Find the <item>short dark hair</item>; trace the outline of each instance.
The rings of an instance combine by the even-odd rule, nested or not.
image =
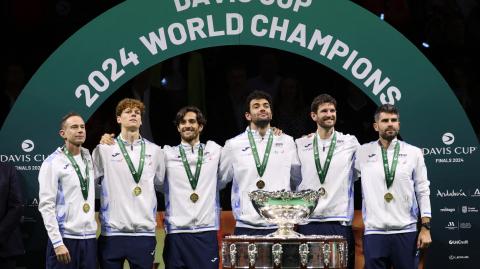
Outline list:
[[[120,116],[125,109],[130,108],[138,108],[143,116],[145,109],[144,103],[139,100],[130,98],[124,98],[117,104],[116,109],[116,116]]]
[[[317,96],[316,96],[312,102],[311,107],[311,112],[312,112],[316,113],[318,109],[319,106],[325,103],[329,103],[333,104],[335,108],[337,107],[337,103],[335,99],[336,98],[334,98],[328,94],[321,94]]]
[[[271,95],[266,92],[257,90],[255,90],[248,95],[245,102],[245,112],[250,112],[250,103],[252,100],[265,99],[267,100],[270,106],[270,109],[273,110],[273,103]]]
[[[398,109],[396,106],[389,104],[384,104],[380,106],[379,106],[375,112],[374,117],[375,122],[376,122],[380,119],[379,118],[380,113],[384,113],[395,114],[400,118],[400,114]]]
[[[186,106],[182,108],[177,112],[174,122],[175,126],[178,127],[185,116],[188,112],[191,112],[196,113],[196,119],[199,125],[204,126],[206,125],[207,121],[203,114],[199,108],[195,106]]]
[[[81,118],[82,118],[81,115],[75,112],[69,112],[68,114],[64,115],[61,119],[60,125],[60,129],[63,129],[65,127],[65,123],[68,119],[72,117],[77,116]]]

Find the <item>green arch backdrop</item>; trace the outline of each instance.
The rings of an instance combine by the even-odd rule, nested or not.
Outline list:
[[[478,140],[463,110],[450,88],[434,67],[407,39],[379,18],[349,1],[277,0],[179,0],[169,1],[147,0],[131,0],[118,5],[90,22],[71,37],[47,59],[26,86],[4,124],[0,134],[1,161],[13,163],[24,174],[27,191],[27,222],[36,223],[36,217],[28,218],[36,208],[38,185],[36,179],[39,167],[44,158],[57,146],[58,118],[70,111],[77,111],[87,119],[110,95],[131,78],[153,65],[180,54],[208,47],[231,45],[255,45],[285,50],[311,59],[330,68],[352,82],[376,103],[393,103],[402,110],[402,135],[407,141],[424,149],[431,182],[434,226],[433,230],[434,244],[431,250],[436,258],[428,262],[432,268],[473,264],[479,249],[479,243],[472,231],[480,225],[478,211],[480,192],[473,170],[479,165]],[[451,240],[468,240],[466,245],[454,244]]]

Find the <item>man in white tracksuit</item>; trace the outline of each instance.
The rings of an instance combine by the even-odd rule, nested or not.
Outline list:
[[[121,128],[121,133],[117,136],[113,145],[100,144],[95,149],[93,153],[96,176],[101,187],[101,206],[100,210],[101,232],[99,239],[99,261],[102,268],[109,269],[122,269],[124,261],[128,260],[131,268],[151,269],[153,265],[156,242],[155,238],[157,206],[156,189],[160,189],[164,175],[164,154],[160,147],[141,137],[139,130],[142,123],[142,116],[145,106],[138,100],[126,98],[119,102],[116,109],[117,120]]]
[[[222,151],[220,170],[222,185],[233,180],[231,200],[233,213],[236,221],[235,235],[264,235],[274,232],[276,227],[266,222],[255,210],[248,196],[249,192],[256,190],[275,191],[284,189],[288,190],[300,180],[300,166],[296,152],[295,144],[292,137],[284,134],[274,135],[269,123],[272,119],[272,99],[269,94],[259,91],[254,91],[247,98],[245,105],[245,117],[250,124],[243,133],[227,141]]]
[[[385,269],[393,267],[397,269],[413,269],[418,267],[419,249],[428,247],[431,242],[430,227],[431,212],[429,182],[427,175],[427,171],[421,149],[399,140],[397,136],[400,128],[400,116],[397,107],[388,104],[378,107],[374,117],[375,121],[373,126],[379,134],[379,139],[361,146],[357,153],[355,167],[361,175],[363,198],[363,208],[362,212],[365,228],[363,245],[365,260],[365,269]],[[416,225],[420,216],[422,224]]]
[[[355,153],[360,145],[355,136],[344,134],[335,130],[337,101],[328,94],[322,94],[313,99],[311,106],[311,117],[317,126],[317,130],[313,136],[306,136],[296,140],[297,150],[301,165],[302,181],[298,187],[298,190],[312,189],[321,191],[317,206],[311,216],[307,225],[298,225],[298,232],[307,235],[341,235],[348,241],[348,268],[354,268],[355,247],[352,228],[353,214],[353,185],[355,177],[354,168]]]
[[[163,256],[166,268],[206,268],[217,269],[219,265],[217,233],[220,227],[219,215],[221,210],[219,204],[219,188],[217,172],[220,160],[221,147],[213,141],[208,141],[204,144],[200,142],[200,134],[205,126],[206,122],[202,112],[196,107],[188,106],[179,110],[175,119],[175,124],[182,140],[178,146],[164,146],[166,172],[164,185],[166,209],[165,216],[165,226],[166,234]]]
[[[39,184],[39,208],[49,237],[46,255],[46,269],[62,268],[69,269],[83,269],[96,268],[96,234],[97,226],[95,218],[94,202],[95,198],[93,165],[91,156],[88,150],[82,147],[86,137],[85,123],[79,114],[70,113],[62,118],[59,135],[64,139],[64,145],[59,148],[45,159],[40,169],[38,178]]]

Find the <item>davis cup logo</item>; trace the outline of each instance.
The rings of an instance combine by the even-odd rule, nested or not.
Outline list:
[[[34,142],[28,139],[22,142],[21,146],[23,150],[23,151],[28,152],[29,152],[33,151],[34,147]]]
[[[454,143],[455,139],[454,135],[451,133],[445,133],[444,135],[443,133],[442,140],[445,145],[450,145]]]

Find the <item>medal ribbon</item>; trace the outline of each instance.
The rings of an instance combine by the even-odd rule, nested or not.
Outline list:
[[[320,161],[318,146],[318,142],[317,135],[314,136],[313,144],[314,152],[314,157],[317,173],[319,177],[320,182],[322,185],[325,181],[325,180],[329,167],[334,151],[336,144],[336,134],[334,131],[333,137],[324,163],[324,167],[323,170]]]
[[[254,140],[252,133],[249,129],[247,132],[249,141],[252,151],[256,166],[257,171],[259,176],[262,177],[266,169],[272,145],[273,139],[273,132],[270,132],[265,152],[262,163],[260,163],[260,159],[258,154],[257,147]]]
[[[141,139],[141,147],[140,158],[138,168],[138,172],[136,171],[134,166],[128,153],[122,140],[118,137],[116,139],[120,149],[127,163],[131,173],[134,179],[135,183],[139,183],[143,171],[145,160],[145,143],[143,139]]]
[[[83,177],[79,167],[73,156],[71,154],[66,148],[65,146],[61,148],[63,149],[62,150],[67,157],[74,168],[75,171],[79,179],[82,195],[85,201],[87,201],[88,196],[89,184],[89,172],[88,161],[84,157],[82,154],[82,159],[84,160],[86,168],[85,167],[85,172],[86,178]]]
[[[394,180],[396,168],[398,161],[399,151],[400,147],[399,142],[397,142],[394,149],[394,153],[391,167],[389,170],[388,164],[387,151],[382,145],[381,147],[383,163],[384,170],[387,189],[392,185]]]
[[[195,190],[197,185],[201,169],[203,157],[203,147],[204,146],[200,145],[198,150],[198,154],[195,172],[195,176],[193,176],[193,175],[188,162],[185,151],[182,145],[179,145],[179,149],[183,165],[185,170],[187,174],[188,179],[193,190]]]

